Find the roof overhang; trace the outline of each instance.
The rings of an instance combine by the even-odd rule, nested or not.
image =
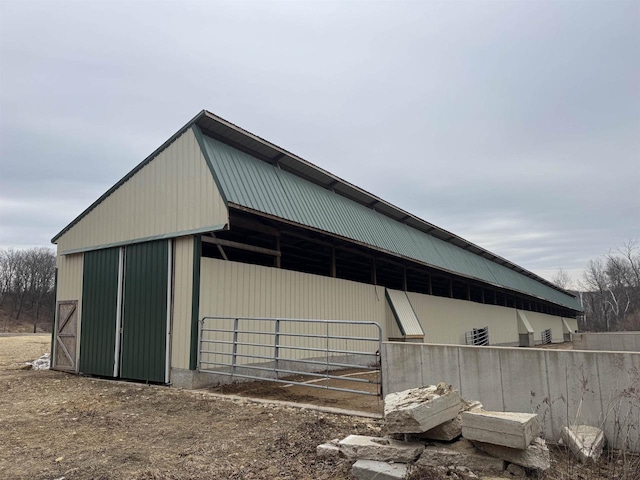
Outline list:
[[[172,143],[195,123],[207,135],[271,164],[276,164],[281,168],[363,205],[372,208],[390,218],[497,263],[548,286],[558,291],[575,298],[573,294],[557,286],[543,278],[505,259],[446,230],[436,226],[394,205],[270,142],[206,110],[203,110],[192,119],[99,198],[53,238],[51,243],[57,243],[58,239],[106,198]]]
[[[296,175],[377,211],[395,220],[485,258],[546,285],[558,291],[575,298],[573,294],[559,287],[545,279],[455,234],[430,223],[390,203],[274,144],[210,112],[205,110],[195,118],[195,122],[205,134],[269,163],[273,164]]]

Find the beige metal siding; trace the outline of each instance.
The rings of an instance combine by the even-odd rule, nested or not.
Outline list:
[[[228,223],[228,212],[201,151],[193,131],[189,129],[77,223],[58,240],[58,251],[60,252],[181,232]]]
[[[562,318],[557,316],[548,315],[543,313],[527,311],[526,314],[529,321],[534,331],[534,339],[535,343],[540,343],[541,339],[541,333],[543,330],[550,329],[552,330],[552,341],[557,342],[563,341],[563,331]]]
[[[388,303],[389,302],[385,302],[385,315],[386,335],[385,340],[390,339],[399,340],[403,338],[402,332],[400,330],[396,320],[390,307]]]
[[[82,317],[82,300],[83,278],[83,253],[57,257],[57,266],[58,270],[57,275],[56,302],[73,300],[77,301],[77,332],[76,336],[77,342],[79,342]],[[79,345],[76,345],[76,360],[75,364],[78,365],[79,350]]]
[[[518,339],[517,317],[515,309],[460,300],[408,292],[408,297],[425,333],[424,343],[457,344],[465,344],[465,332],[475,328],[489,327],[490,344],[517,343]]]
[[[385,303],[384,288],[350,281],[255,265],[203,258],[201,268],[200,318],[207,316],[271,317],[313,319],[372,321],[379,323],[385,336]],[[325,327],[321,325],[301,324],[290,325],[282,324],[281,332],[325,335]],[[363,336],[364,331],[353,326],[331,326],[331,333],[335,335]],[[372,345],[363,342],[342,340],[333,344],[332,348],[365,348],[369,351]],[[238,353],[270,356],[273,348],[261,347],[242,347]],[[255,321],[243,323],[243,328],[258,331],[272,331],[271,325]],[[323,346],[323,340],[309,338],[296,341],[297,345],[316,348]],[[265,342],[266,337],[246,334],[239,340],[247,342]],[[304,352],[288,351],[290,359],[309,355]],[[367,327],[366,336],[372,336],[375,327]],[[222,334],[215,333],[217,339],[231,340]],[[232,327],[232,321],[220,323],[226,328]],[[220,361],[209,356],[208,361]],[[283,345],[288,340],[283,337]],[[250,361],[239,359],[246,363]]]
[[[578,331],[578,322],[576,318],[567,318],[563,317],[563,319],[571,329],[571,333],[574,333]]]
[[[194,240],[193,236],[177,238],[174,242],[174,262],[173,269],[174,273],[173,292],[171,342],[171,368],[189,369],[191,334],[192,308],[193,262]]]

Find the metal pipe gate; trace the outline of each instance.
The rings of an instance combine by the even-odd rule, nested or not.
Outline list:
[[[489,346],[489,330],[488,326],[481,328],[475,328],[471,331],[465,332],[465,341],[467,345],[484,346]]]
[[[382,396],[380,357],[382,341],[382,328],[377,322],[365,321],[252,317],[225,317],[207,316],[200,319],[198,358],[198,371],[233,377],[261,380],[368,395]],[[357,372],[349,376],[337,375],[336,371],[355,368],[363,373]],[[353,388],[342,387],[342,382],[352,382]],[[314,378],[311,382],[300,380],[298,376]],[[364,388],[371,385],[375,385],[375,393]],[[361,375],[375,378],[355,378]]]

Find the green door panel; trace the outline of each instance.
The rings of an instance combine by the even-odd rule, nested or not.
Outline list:
[[[168,263],[168,241],[164,240],[126,246],[125,263],[123,309],[122,327],[123,331],[121,350],[121,370],[120,374],[122,378],[155,382],[165,382],[167,307]]]
[[[83,373],[113,377],[115,347],[118,286],[119,254],[119,248],[111,248],[84,253],[82,306],[79,371]]]

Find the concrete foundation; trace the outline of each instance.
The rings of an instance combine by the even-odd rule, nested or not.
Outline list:
[[[533,347],[534,345],[534,334],[535,333],[532,332],[528,333],[520,333],[519,336],[519,346],[522,347]]]
[[[218,367],[211,371],[192,370],[171,368],[171,386],[178,388],[195,389],[241,382],[255,381],[255,379],[229,375],[232,371],[232,367]],[[276,368],[274,362],[263,362],[252,364],[240,365],[236,367],[236,374],[248,375],[266,380],[276,378],[276,372],[271,370],[262,370],[262,368],[272,369]],[[311,364],[301,362],[294,360],[279,360],[278,369],[309,373],[327,371],[327,365]],[[330,357],[329,363],[340,363],[366,367],[375,365],[375,357],[366,355],[343,355]],[[327,357],[315,357],[303,359],[327,363]],[[339,370],[344,368],[329,365],[329,370]],[[291,375],[284,373],[279,373],[280,378]],[[260,369],[250,368],[254,366],[260,367]]]

